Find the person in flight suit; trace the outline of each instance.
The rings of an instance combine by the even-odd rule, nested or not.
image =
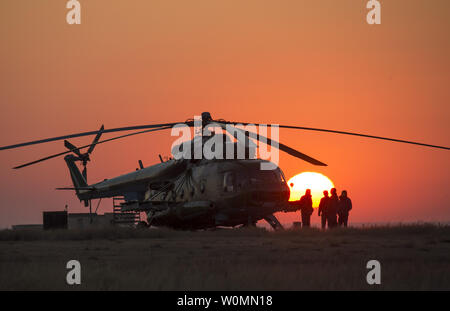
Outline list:
[[[339,199],[337,195],[337,191],[334,187],[331,190],[331,196],[329,199],[329,203],[327,209],[327,214],[328,228],[332,228],[337,226],[337,213],[339,206]]]
[[[329,202],[329,195],[327,190],[326,190],[324,191],[323,192],[324,196],[321,198],[318,211],[318,215],[321,216],[321,225],[322,229],[325,229],[327,220],[327,210]]]
[[[299,204],[300,202],[301,209],[302,227],[310,227],[310,218],[313,212],[312,201],[311,190],[307,189],[305,193],[306,194],[301,197]]]
[[[348,221],[349,212],[352,208],[352,202],[350,198],[348,198],[346,189],[345,191],[344,189],[341,194],[339,202],[338,214],[339,218],[338,221],[339,226],[342,226],[347,227]]]

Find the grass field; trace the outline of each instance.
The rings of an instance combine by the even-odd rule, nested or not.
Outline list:
[[[366,290],[392,289],[397,290],[450,290],[450,226],[423,225],[411,225],[339,229],[323,232],[318,229],[271,232],[258,228],[191,232],[162,229],[149,230],[129,229],[97,229],[78,231],[0,231],[0,289],[5,290],[53,290],[60,289],[115,290],[339,290],[361,289]],[[81,262],[81,285],[73,286],[66,285],[66,262],[75,258]],[[366,262],[374,258],[381,263],[381,285],[367,285],[366,280]]]

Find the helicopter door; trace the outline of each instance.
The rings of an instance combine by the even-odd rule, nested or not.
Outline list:
[[[234,192],[235,176],[233,172],[226,172],[224,175],[224,185],[223,183],[224,192]]]

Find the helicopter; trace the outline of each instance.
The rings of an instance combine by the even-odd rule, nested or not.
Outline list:
[[[79,133],[37,140],[0,147],[0,151],[55,141],[64,140],[65,151],[14,167],[19,169],[51,159],[63,156],[69,171],[73,187],[57,188],[57,190],[72,190],[85,206],[90,206],[92,200],[106,198],[123,197],[124,201],[121,205],[122,211],[146,212],[147,217],[146,226],[165,227],[190,230],[253,225],[258,221],[264,220],[275,229],[283,228],[274,214],[278,212],[293,212],[300,209],[299,205],[289,202],[290,190],[283,172],[278,166],[265,159],[257,158],[255,141],[267,144],[313,165],[326,166],[326,164],[284,144],[238,126],[264,126],[263,124],[243,122],[234,122],[212,118],[210,112],[203,112],[199,120],[189,119],[183,122],[153,124],[106,129],[102,125],[99,130]],[[87,164],[96,145],[140,134],[170,129],[180,125],[196,129],[200,134],[191,139],[174,146],[171,153],[175,156],[165,161],[160,156],[160,163],[145,167],[139,159],[139,169],[129,173],[91,184],[87,183]],[[449,147],[345,131],[287,125],[275,125],[282,128],[349,135],[448,150]],[[223,156],[208,159],[204,157],[199,158],[194,156],[197,149],[202,148],[213,138],[221,143]],[[66,139],[96,135],[91,143],[78,148]],[[133,130],[133,132],[100,141],[103,134]],[[210,130],[212,126],[221,128],[222,134]],[[232,157],[228,157],[228,150],[231,145]],[[264,165],[273,167],[270,169],[260,169]],[[77,162],[81,162],[82,170],[77,166]],[[83,154],[80,150],[88,148]],[[177,155],[173,150],[179,150]]]

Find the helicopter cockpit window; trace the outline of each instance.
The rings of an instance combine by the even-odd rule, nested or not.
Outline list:
[[[250,180],[252,184],[272,183],[276,183],[279,182],[279,178],[275,172],[271,170],[260,170],[253,172],[253,173],[250,179]]]
[[[224,175],[224,182],[223,187],[224,185],[224,191],[227,192],[232,192],[234,191],[235,175],[231,172],[226,172]]]

